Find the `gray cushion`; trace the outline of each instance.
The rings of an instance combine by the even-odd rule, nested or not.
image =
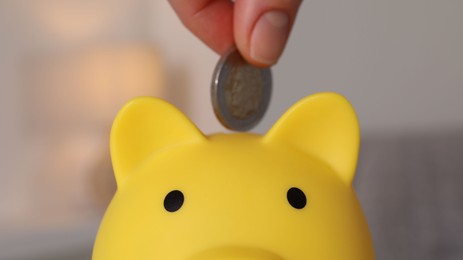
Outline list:
[[[463,134],[429,135],[407,135],[383,137],[364,137],[362,142],[357,174],[354,185],[367,217],[373,237],[377,259],[382,260],[409,260],[413,259],[426,260],[463,260]]]

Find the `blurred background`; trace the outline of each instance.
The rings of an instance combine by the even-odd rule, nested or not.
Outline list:
[[[108,149],[108,136],[113,118],[124,103],[133,97],[147,95],[164,98],[179,107],[207,134],[225,131],[214,117],[209,96],[211,75],[218,57],[184,28],[166,1],[148,0],[0,0],[0,260],[65,259],[76,260],[90,259],[93,241],[102,215],[115,189]],[[278,65],[274,67],[274,95],[267,115],[255,131],[264,134],[286,109],[304,96],[321,91],[334,91],[342,93],[352,102],[358,113],[362,130],[362,142],[359,165],[355,186],[371,227],[378,259],[463,259],[463,82],[463,0],[402,0],[372,1],[312,0],[304,1],[286,50]]]

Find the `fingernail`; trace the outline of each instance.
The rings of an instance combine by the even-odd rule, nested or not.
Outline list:
[[[272,65],[276,63],[282,53],[287,40],[289,27],[289,17],[285,12],[279,11],[269,11],[261,16],[257,22],[251,36],[250,47],[250,57],[256,61],[265,65]]]

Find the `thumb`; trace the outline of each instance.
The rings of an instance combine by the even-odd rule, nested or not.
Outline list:
[[[265,67],[276,64],[284,49],[298,10],[302,0],[236,0],[234,10],[234,35],[236,45],[240,52],[247,61],[255,65]]]

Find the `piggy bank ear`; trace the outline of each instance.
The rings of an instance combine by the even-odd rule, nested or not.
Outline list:
[[[120,186],[133,169],[137,166],[150,155],[161,149],[187,142],[193,142],[203,140],[204,136],[186,116],[173,106],[166,102],[159,99],[147,97],[141,97],[129,101],[121,110],[118,114],[112,126],[110,140],[110,151],[117,183]]]
[[[277,142],[287,144],[305,153],[320,159],[325,162],[335,170],[340,176],[343,181],[350,185],[354,177],[358,154],[359,144],[359,130],[358,121],[355,112],[349,102],[343,96],[333,93],[319,93],[305,98],[297,103],[284,114],[264,137],[264,141],[269,142]]]

